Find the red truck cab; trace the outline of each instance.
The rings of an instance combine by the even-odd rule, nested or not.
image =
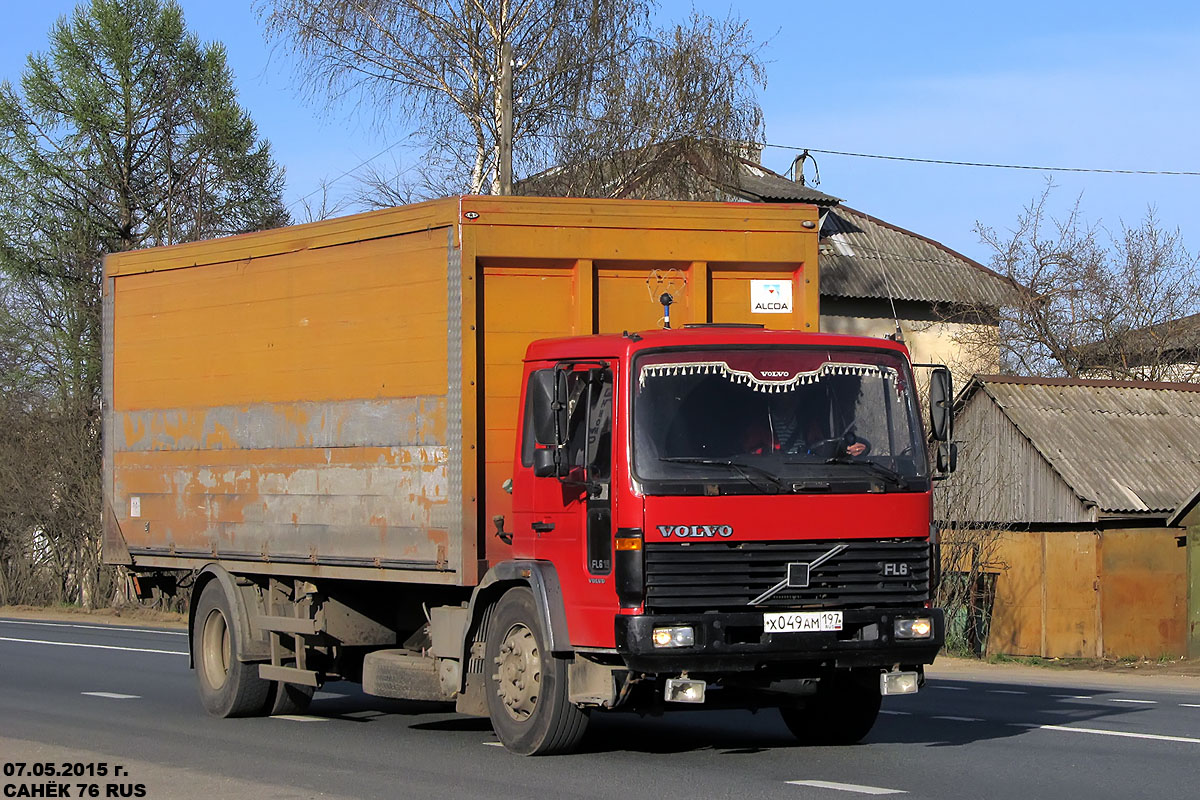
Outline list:
[[[888,340],[770,330],[748,326],[708,325],[683,329],[536,341],[527,350],[521,399],[522,417],[513,476],[513,557],[551,563],[557,574],[572,649],[615,652],[634,671],[691,675],[745,673],[782,678],[814,677],[830,669],[910,667],[931,663],[945,636],[941,612],[929,608],[932,572],[930,513],[932,479],[913,377],[905,346]]]

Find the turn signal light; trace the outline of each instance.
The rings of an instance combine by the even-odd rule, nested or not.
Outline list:
[[[642,549],[643,541],[641,537],[632,537],[628,538],[616,538],[615,542],[617,551],[636,551]]]
[[[655,648],[680,647],[687,647],[694,646],[695,642],[694,628],[687,626],[679,626],[677,627],[664,627],[654,628],[651,637]]]

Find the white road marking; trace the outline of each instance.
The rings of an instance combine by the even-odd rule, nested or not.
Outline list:
[[[341,699],[346,697],[347,695],[332,692],[318,691],[313,694],[313,699],[323,700],[326,699]]]
[[[70,623],[61,623],[19,620],[0,618],[0,623],[6,624],[53,627],[61,627],[126,632],[146,633],[181,636],[187,636],[188,632],[172,631],[154,629],[132,628],[113,625],[94,625]]]
[[[1091,700],[1094,698],[1091,696],[1073,695],[1050,695],[1052,697],[1060,699],[1083,700]]]
[[[148,653],[159,654],[188,655],[187,651],[161,650],[157,649],[124,647],[119,646],[42,640],[36,640],[8,637],[0,637],[0,641],[5,641],[29,643],[46,645],[74,647]]]
[[[1128,738],[1200,744],[1200,738],[1177,736],[1161,734],[1140,733],[1124,731],[1118,731],[1070,726],[1032,724],[1027,723],[1009,723],[1016,726],[1025,728],[1078,733]]]
[[[1200,704],[1182,703],[1181,702],[1180,706],[1190,708],[1200,708]]]
[[[987,690],[988,693],[1011,695],[1026,695],[1029,693],[1025,691],[1013,690]]]
[[[880,710],[878,714],[888,715],[907,716],[912,715],[912,712],[903,711],[887,710]]]
[[[270,718],[297,722],[327,722],[329,718],[306,715],[275,715]]]
[[[852,792],[871,795],[903,794],[908,792],[903,790],[818,780],[795,780],[785,782],[791,785],[823,788],[846,792]]]
[[[969,690],[965,687],[936,685],[932,685],[927,688],[942,690],[959,691],[965,691]]]
[[[490,741],[482,743],[486,746],[503,747],[504,745],[500,742],[492,742]]]
[[[136,695],[117,693],[98,691],[93,692],[81,692],[82,695],[92,696],[110,699],[140,699],[140,696]]]
[[[1157,704],[1157,701],[1153,700],[1137,699],[1132,699],[1110,698],[1110,702],[1118,703],[1137,704]]]
[[[943,720],[965,722],[979,722],[983,721],[982,719],[969,717],[944,715],[937,715],[930,718]]]

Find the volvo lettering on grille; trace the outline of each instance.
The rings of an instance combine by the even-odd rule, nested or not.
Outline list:
[[[657,525],[657,529],[662,538],[710,538],[717,537],[728,538],[733,535],[733,527],[728,525]]]

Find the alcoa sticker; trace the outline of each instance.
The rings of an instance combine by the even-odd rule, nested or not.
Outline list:
[[[718,536],[729,539],[733,534],[733,528],[727,525],[657,525],[658,531],[663,538],[711,538]]]
[[[751,313],[791,313],[793,309],[792,298],[792,284],[790,280],[751,280]]]

